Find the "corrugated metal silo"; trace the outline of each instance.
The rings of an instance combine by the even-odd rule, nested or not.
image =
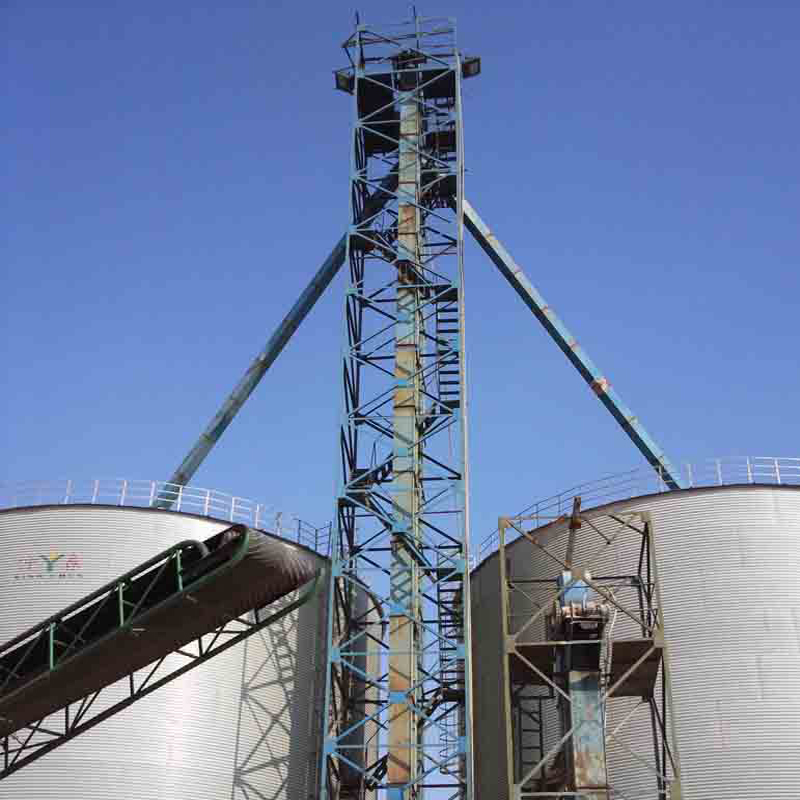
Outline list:
[[[245,800],[250,797],[303,800],[316,796],[321,724],[319,717],[324,687],[325,592],[322,588],[310,601],[243,642],[184,675],[0,783],[0,798],[87,800],[113,797],[123,800]],[[146,508],[66,505],[0,511],[0,539],[3,555],[0,571],[0,643],[7,640],[181,540],[209,538],[230,524],[219,520]],[[97,703],[121,698],[126,690],[119,683],[103,691]],[[270,608],[289,603],[291,595]],[[318,556],[321,569],[326,559]]]
[[[800,488],[752,485],[693,489],[635,498],[588,510],[603,534],[601,515],[626,511],[648,511],[652,516],[671,674],[674,722],[681,767],[684,800],[740,800],[753,795],[795,799],[800,781],[800,525]],[[476,737],[477,796],[505,799],[507,753],[501,689],[488,691],[485,687],[501,687],[503,677],[498,556],[495,552],[474,571],[472,584]],[[626,800],[656,797],[654,774],[630,753],[651,740],[649,717],[634,714],[607,750],[609,781]],[[505,551],[515,574],[535,580],[552,576],[553,563],[525,539],[519,539]],[[640,554],[617,546],[609,550],[600,566],[609,573],[629,571]],[[633,697],[609,703],[605,728],[612,731],[634,707]],[[575,564],[591,549],[598,533],[584,525],[576,545]],[[565,523],[554,523],[536,530],[537,540],[544,541],[563,535]],[[537,598],[524,601],[512,594],[511,614],[529,614]],[[554,715],[545,716],[547,742],[556,742],[561,735]],[[624,633],[626,620],[615,622]]]

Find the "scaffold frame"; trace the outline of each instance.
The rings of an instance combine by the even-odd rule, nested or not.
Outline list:
[[[501,625],[503,637],[503,696],[507,743],[507,796],[512,800],[528,798],[583,798],[587,800],[613,800],[626,796],[616,791],[613,782],[583,790],[575,786],[566,767],[565,748],[584,728],[583,736],[592,725],[601,729],[589,746],[595,747],[605,773],[606,743],[612,740],[653,774],[655,800],[678,800],[681,796],[680,766],[672,702],[668,649],[664,634],[664,619],[656,558],[654,526],[649,512],[624,511],[602,514],[578,511],[552,518],[541,530],[552,529],[552,523],[562,523],[566,533],[568,518],[575,527],[584,525],[596,532],[601,543],[576,566],[565,552],[563,535],[544,545],[539,539],[540,515],[501,517],[498,522]],[[575,700],[565,686],[566,675],[557,672],[556,652],[577,643],[533,638],[528,633],[544,622],[554,604],[564,602],[571,589],[587,585],[593,594],[627,617],[639,630],[640,639],[616,639],[608,635],[597,641],[603,664],[599,687],[600,719],[588,719],[559,729],[555,744],[546,745],[544,732],[539,735],[540,746],[535,758],[525,763],[518,720],[526,714],[541,728],[545,727],[544,701],[568,708]],[[508,538],[523,539],[549,557],[561,576],[566,570],[572,577],[560,586],[557,576],[531,580],[515,577],[507,549]],[[592,564],[625,538],[637,540],[639,560],[632,574],[592,575]],[[618,735],[637,713],[649,713],[653,752],[647,755],[632,751]],[[619,696],[641,698],[611,732],[606,729],[606,708]],[[514,618],[511,597],[518,592],[537,610],[518,625]],[[535,602],[525,591],[528,584],[548,586],[545,598],[537,596]],[[538,712],[524,707],[524,699],[538,701]],[[618,597],[622,586],[629,591],[625,601]],[[602,522],[613,522],[611,536]]]

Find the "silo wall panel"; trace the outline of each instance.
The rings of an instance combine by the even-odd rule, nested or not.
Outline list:
[[[625,510],[649,511],[653,518],[667,642],[669,647],[676,731],[682,769],[684,799],[739,800],[756,792],[776,798],[795,798],[800,780],[800,509],[800,490],[794,487],[743,486],[691,490],[632,499],[589,511],[589,516]],[[649,714],[643,708],[608,745],[608,766],[611,783],[627,798],[647,798],[655,792],[652,775],[629,751],[646,755],[651,742]],[[541,552],[523,540],[508,547],[513,574],[551,578],[554,569]],[[634,572],[638,553],[623,546],[614,546],[593,562],[595,574]],[[637,701],[623,698],[609,703],[606,730],[612,730]],[[576,547],[576,564],[597,546],[594,533],[583,528]],[[475,658],[475,692],[480,693],[490,670],[487,651],[482,659]],[[557,549],[565,542],[563,526],[550,525],[537,532]],[[635,634],[635,625],[620,614],[615,623],[615,638]],[[473,613],[474,636],[477,642],[486,637],[484,625],[493,623]],[[492,768],[492,747],[487,754],[478,753],[478,772]],[[483,583],[482,572],[497,562],[496,554],[477,568],[473,581]],[[518,597],[512,604],[512,613],[527,614],[526,602]],[[547,732],[550,742],[558,740],[558,730]]]
[[[507,781],[507,736],[504,709],[504,679],[500,597],[498,589],[500,580],[498,559],[494,558],[472,575],[470,588],[472,611],[472,648],[473,700],[476,797],[508,800]]]
[[[241,644],[199,666],[0,783],[0,798],[58,798],[62,800],[191,800],[263,798],[306,800],[315,793],[320,728],[313,716],[319,707],[323,677],[325,592],[323,587],[311,601]],[[228,526],[227,522],[157,510],[95,506],[66,506],[0,511],[0,535],[3,557],[0,567],[0,642],[8,639],[183,539],[205,539]],[[97,701],[99,709],[127,695],[125,681],[104,689]],[[272,612],[291,600],[290,596],[269,607]],[[179,666],[186,661],[174,654],[168,661]]]

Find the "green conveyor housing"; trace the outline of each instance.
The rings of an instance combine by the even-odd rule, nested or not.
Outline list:
[[[234,525],[207,540],[181,542],[6,643],[0,646],[0,736],[7,736],[96,691],[164,657],[232,619],[276,601],[314,578],[320,566],[319,556],[299,546],[241,525]]]

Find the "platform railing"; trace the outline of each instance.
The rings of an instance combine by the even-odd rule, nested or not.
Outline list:
[[[172,510],[251,526],[296,542],[328,556],[331,537],[331,523],[318,527],[305,521],[295,514],[278,510],[273,506],[215,490],[154,480],[104,479],[67,481],[31,481],[0,484],[0,508],[73,504],[95,504],[140,507],[152,507],[162,492],[174,499]],[[559,493],[538,501],[519,512],[519,516],[530,516],[533,528],[570,511],[575,497],[581,496],[583,509],[643,495],[670,491],[666,483],[651,467],[642,467],[573,486]],[[680,470],[685,488],[746,484],[785,485],[800,485],[800,458],[778,457],[742,457],[713,459],[681,464]],[[481,542],[471,558],[473,567],[498,549],[498,533],[496,529]]]
[[[215,490],[192,486],[184,486],[156,480],[105,479],[83,480],[65,480],[56,481],[29,481],[0,484],[0,508],[83,504],[137,507],[154,507],[156,501],[162,494],[173,501],[171,511],[193,514],[233,523],[239,523],[280,536],[327,556],[330,542],[330,524],[318,527],[305,521],[295,514],[279,510],[273,506]]]
[[[570,513],[574,498],[580,496],[583,509],[644,495],[670,491],[665,481],[650,467],[642,467],[574,486],[550,497],[538,501],[519,512],[518,516],[531,517],[529,524],[532,528],[543,525],[564,514]],[[706,487],[745,484],[786,485],[800,485],[800,458],[755,457],[713,459],[683,464],[679,467],[684,488]],[[499,548],[499,535],[497,529],[480,543],[475,559],[479,564]]]

